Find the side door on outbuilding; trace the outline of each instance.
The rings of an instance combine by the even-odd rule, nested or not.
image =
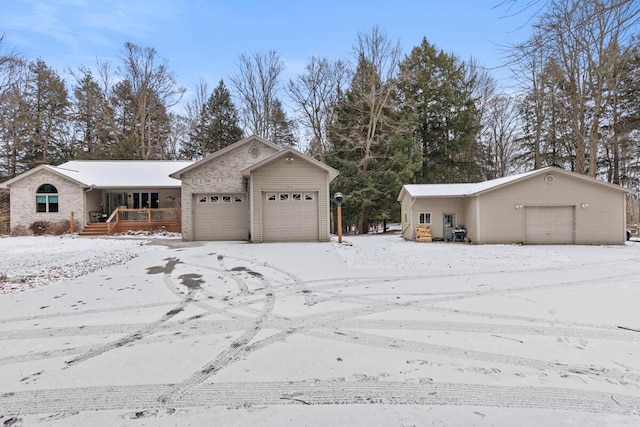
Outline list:
[[[248,198],[246,194],[222,194],[197,194],[193,196],[193,207],[194,240],[249,240],[249,215]]]
[[[524,220],[524,244],[573,244],[575,240],[575,206],[526,206]]]

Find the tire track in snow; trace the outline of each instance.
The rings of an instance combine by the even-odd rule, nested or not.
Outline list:
[[[554,372],[561,376],[577,375],[595,375],[604,380],[612,380],[619,384],[631,384],[636,388],[640,388],[640,374],[627,372],[623,373],[617,370],[595,370],[590,366],[586,367],[517,356],[475,350],[467,348],[432,344],[422,342],[390,337],[343,329],[339,331],[313,330],[300,330],[299,333],[313,337],[326,339],[365,346],[435,355],[467,360],[471,360],[488,363],[525,367],[542,371],[549,371]]]
[[[233,341],[229,348],[222,352],[215,358],[182,382],[174,387],[168,392],[158,397],[157,401],[165,405],[170,405],[182,396],[189,392],[192,388],[203,382],[212,375],[214,375],[235,359],[239,353],[245,349],[249,343],[263,327],[265,321],[272,312],[275,302],[275,296],[269,281],[264,278],[261,274],[248,270],[241,271],[237,270],[241,274],[249,274],[253,277],[258,277],[266,291],[265,297],[266,297],[261,314],[256,320],[254,325],[248,329],[239,337]]]
[[[105,313],[126,311],[169,306],[175,305],[175,302],[159,302],[157,303],[143,304],[137,305],[113,307],[109,308],[84,310],[80,311],[66,312],[29,316],[6,318],[0,319],[0,323],[5,323],[29,321],[48,319],[52,319],[64,317],[76,317],[93,314],[101,314]]]
[[[350,329],[368,329],[380,331],[389,330],[404,330],[479,333],[480,334],[510,334],[520,336],[542,336],[579,338],[628,342],[633,341],[640,341],[640,334],[618,329],[581,329],[556,326],[472,323],[461,322],[388,320],[374,320],[352,319],[327,322],[323,320],[297,322],[276,318],[267,320],[263,324],[263,328],[283,330],[274,339],[270,337],[252,345],[247,348],[262,347],[279,342],[303,329],[322,329],[328,331],[340,330],[346,326]],[[162,335],[147,335],[135,342],[126,343],[126,346],[143,345],[215,334],[236,332],[251,327],[253,321],[218,320],[207,322],[200,320],[194,326],[193,321],[186,320],[165,325],[154,332],[167,332]],[[63,349],[17,355],[0,358],[0,364],[11,364],[83,353],[89,351],[93,346],[82,346]],[[117,329],[118,324],[111,326],[97,326],[88,331],[79,329],[87,335],[97,335],[127,333],[141,329],[139,325],[124,325],[125,328]],[[77,328],[65,328],[65,334],[56,336],[73,336]]]
[[[145,336],[151,334],[159,330],[163,324],[184,310],[184,308],[192,301],[199,289],[191,289],[186,296],[174,309],[169,311],[158,320],[133,333],[129,334],[124,337],[101,346],[95,347],[72,359],[65,361],[68,368],[79,363],[113,350],[127,345],[133,342],[141,340]]]
[[[181,275],[182,284],[188,288],[188,293],[178,304],[175,308],[167,312],[158,320],[147,325],[141,329],[117,340],[93,348],[69,360],[65,361],[66,367],[71,367],[87,360],[141,339],[147,335],[153,333],[159,329],[169,320],[184,310],[187,305],[194,301],[197,294],[201,289],[202,280],[196,275]],[[168,275],[169,278],[176,265],[181,262],[176,258],[168,258],[165,266],[159,267],[152,267],[147,270],[149,274],[163,273],[165,280]]]
[[[319,380],[299,381],[201,384],[196,385],[187,393],[176,395],[171,404],[177,408],[247,407],[262,405],[353,405],[367,404],[515,408],[551,410],[601,414],[640,415],[640,397],[631,395],[578,390],[569,388],[496,386],[465,383],[435,383],[427,379],[412,382]],[[5,415],[15,415],[65,413],[96,411],[129,410],[134,407],[137,411],[161,408],[156,399],[158,394],[168,394],[176,385],[157,385],[111,386],[76,388],[67,388],[7,393],[0,395],[0,407],[4,408]]]

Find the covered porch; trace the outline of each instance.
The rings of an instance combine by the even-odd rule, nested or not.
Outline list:
[[[103,189],[91,188],[85,192],[86,217],[84,220],[85,224],[80,235],[103,235],[116,234],[132,230],[143,230],[148,231],[165,230],[171,232],[181,232],[180,188],[149,188],[127,189],[107,188]]]

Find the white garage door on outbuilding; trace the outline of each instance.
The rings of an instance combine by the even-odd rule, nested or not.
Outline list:
[[[575,206],[527,206],[525,209],[525,231],[524,236],[526,244],[573,244],[575,233]]]
[[[194,196],[193,204],[194,208],[194,240],[248,240],[249,236],[248,217],[249,212],[247,198],[246,194],[199,194]]]
[[[264,209],[263,214],[264,241],[314,241],[319,239],[319,219],[318,196],[317,192],[264,192],[262,201]]]

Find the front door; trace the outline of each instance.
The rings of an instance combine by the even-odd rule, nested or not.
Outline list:
[[[443,213],[443,237],[445,241],[449,241],[453,240],[453,231],[455,227],[455,213]]]
[[[127,193],[121,192],[116,193],[112,192],[108,192],[104,194],[104,206],[105,208],[103,212],[109,215],[117,208],[122,206],[126,207],[127,203]]]

